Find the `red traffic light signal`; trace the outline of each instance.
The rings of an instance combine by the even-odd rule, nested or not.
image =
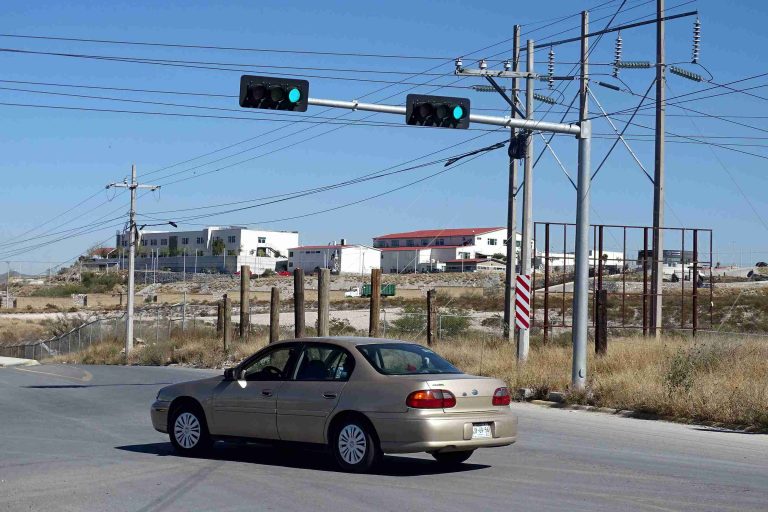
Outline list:
[[[470,103],[469,98],[462,98],[409,94],[406,101],[406,123],[410,125],[465,129],[469,127]]]
[[[303,112],[307,110],[309,90],[309,82],[306,80],[243,75],[240,82],[240,90],[239,105],[244,108],[254,108]]]

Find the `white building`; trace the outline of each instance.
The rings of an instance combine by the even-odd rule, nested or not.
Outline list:
[[[436,269],[444,271],[446,262],[458,260],[483,259],[489,258],[496,254],[506,254],[507,229],[499,227],[489,228],[460,228],[424,230],[389,234],[373,238],[373,245],[382,251],[382,260],[381,267],[384,273],[403,273],[428,271]],[[516,254],[519,261],[521,236],[518,232],[516,243]]]
[[[249,265],[253,273],[260,274],[267,270],[274,270],[287,264],[288,249],[299,244],[299,234],[295,231],[275,231],[253,230],[238,226],[222,227],[211,226],[197,231],[140,231],[136,267],[139,271],[145,267],[163,270],[198,272],[235,272],[243,265]],[[117,245],[119,252],[116,259],[122,259],[128,248],[128,233],[117,233]]]
[[[370,274],[372,269],[380,268],[381,260],[381,251],[368,246],[347,244],[343,239],[340,244],[317,245],[293,247],[288,250],[288,270],[292,271],[296,268],[301,268],[307,273],[311,273],[321,268],[329,268],[332,273],[365,275]]]
[[[446,262],[445,272],[504,272],[506,269],[506,264],[502,261],[490,258],[477,258],[473,259],[464,259],[454,260]]]

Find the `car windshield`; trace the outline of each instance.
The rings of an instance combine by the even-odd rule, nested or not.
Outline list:
[[[371,365],[380,373],[387,375],[434,374],[458,374],[462,372],[434,352],[420,345],[414,344],[392,343],[370,344],[357,346],[357,348]]]

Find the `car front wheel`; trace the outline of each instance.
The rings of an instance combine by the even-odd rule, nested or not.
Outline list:
[[[469,450],[467,451],[443,452],[436,452],[431,454],[435,459],[438,463],[446,465],[456,465],[460,464],[464,462],[470,458],[474,451],[475,450]]]
[[[211,447],[212,443],[207,427],[204,415],[199,408],[184,405],[175,409],[170,422],[169,436],[172,444],[177,451],[184,455],[196,455],[204,452]]]
[[[331,447],[337,463],[343,470],[353,472],[367,472],[373,467],[380,457],[378,444],[371,428],[363,422],[356,419],[351,419],[340,423],[331,442]]]

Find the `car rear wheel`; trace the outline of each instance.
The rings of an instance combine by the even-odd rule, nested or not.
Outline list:
[[[457,465],[462,463],[469,459],[474,452],[474,450],[470,450],[466,451],[442,452],[436,452],[431,454],[435,459],[439,463],[445,465]]]
[[[367,472],[373,467],[380,457],[378,443],[371,429],[366,423],[355,418],[352,418],[341,422],[335,430],[331,443],[331,447],[337,463],[342,470],[353,472]]]
[[[171,419],[169,433],[170,441],[178,453],[185,455],[197,455],[203,453],[212,446],[212,442],[203,413],[199,408],[186,405],[182,405],[174,410]]]

